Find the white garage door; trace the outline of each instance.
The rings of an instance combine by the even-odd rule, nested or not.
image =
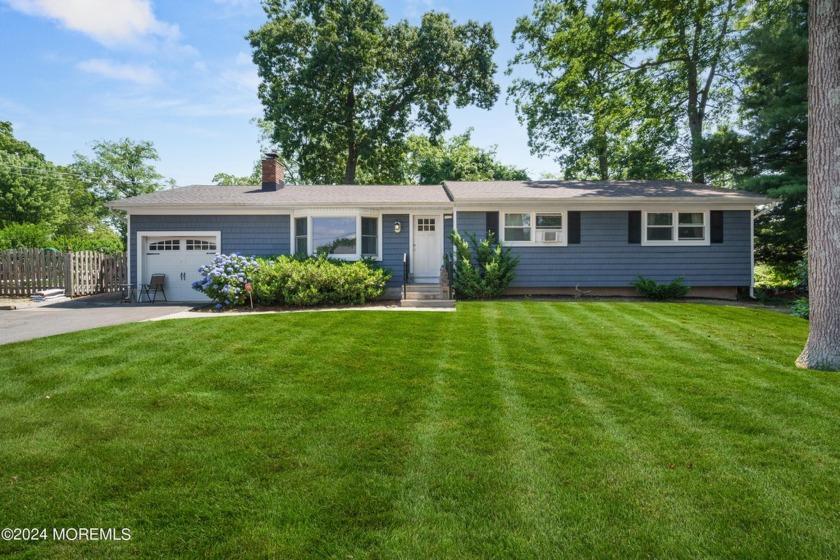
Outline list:
[[[190,237],[148,237],[145,244],[143,274],[142,283],[149,283],[152,274],[165,274],[165,281],[164,285],[166,296],[169,301],[206,301],[207,297],[192,288],[192,283],[202,278],[197,269],[211,262],[217,252],[217,241],[215,237],[188,236]]]

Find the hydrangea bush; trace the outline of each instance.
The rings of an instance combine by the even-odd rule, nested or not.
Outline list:
[[[229,255],[218,254],[209,265],[202,266],[198,270],[203,278],[191,284],[193,288],[209,297],[218,309],[246,304],[247,297],[246,284],[252,281],[254,274],[259,270],[259,265],[255,257],[246,257],[233,253]]]

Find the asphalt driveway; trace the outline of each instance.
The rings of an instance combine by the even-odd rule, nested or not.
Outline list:
[[[148,320],[186,311],[192,309],[195,305],[178,303],[134,304],[121,304],[115,294],[105,294],[49,303],[33,304],[24,301],[15,310],[0,310],[0,344],[3,344],[100,327]]]

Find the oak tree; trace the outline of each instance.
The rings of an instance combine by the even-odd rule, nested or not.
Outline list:
[[[426,13],[417,27],[403,20],[389,25],[384,9],[372,0],[264,0],[267,23],[247,35],[261,80],[258,93],[264,106],[265,120],[273,125],[272,136],[282,160],[294,162],[303,183],[355,183],[359,169],[364,167],[367,181],[394,182],[399,176],[406,137],[416,127],[421,127],[436,138],[449,128],[448,108],[472,105],[490,109],[498,96],[498,87],[493,80],[495,65],[491,58],[497,45],[491,25],[470,21],[458,26],[447,13]]]
[[[808,215],[807,220],[810,305],[809,335],[804,350],[796,362],[799,367],[824,370],[840,370],[840,97],[837,93],[840,89],[840,0],[812,0],[809,9],[809,85],[808,89],[809,111],[808,146]]]
[[[526,170],[503,164],[498,160],[495,146],[485,150],[470,143],[473,129],[469,129],[464,133],[445,140],[433,141],[425,135],[413,135],[408,138],[405,175],[407,182],[422,184],[440,184],[446,180],[463,181],[496,180],[529,180]]]

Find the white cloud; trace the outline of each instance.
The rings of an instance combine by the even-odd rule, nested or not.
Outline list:
[[[158,20],[154,14],[149,0],[5,0],[10,7],[28,15],[51,18],[69,29],[83,33],[106,46],[113,47],[136,43],[147,37],[156,37],[175,42],[180,36],[179,26]]]
[[[155,71],[151,68],[147,66],[135,66],[128,64],[123,64],[104,59],[91,59],[80,62],[76,65],[80,70],[113,79],[132,82],[144,85],[152,84],[158,81],[158,77]]]

